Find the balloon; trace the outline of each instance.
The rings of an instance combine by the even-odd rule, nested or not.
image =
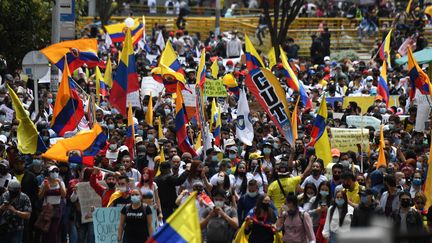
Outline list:
[[[134,26],[135,22],[131,17],[127,17],[129,18],[126,18],[124,22],[125,24],[128,28],[132,28]]]

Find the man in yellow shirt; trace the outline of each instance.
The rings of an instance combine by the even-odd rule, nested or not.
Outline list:
[[[355,177],[352,171],[345,171],[341,176],[343,189],[346,193],[348,199],[348,203],[353,207],[357,207],[360,202],[360,197],[359,192],[363,190],[365,190],[364,186],[360,186]],[[338,188],[335,190],[338,191]]]
[[[271,199],[278,210],[281,208],[285,201],[286,195],[291,192],[295,192],[302,181],[310,174],[311,170],[311,166],[316,157],[312,155],[309,163],[303,174],[294,177],[290,177],[290,171],[288,163],[284,162],[279,165],[278,172],[278,179],[274,181],[269,185],[267,194]]]

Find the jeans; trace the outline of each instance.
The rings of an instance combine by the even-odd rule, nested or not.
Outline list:
[[[330,232],[329,242],[327,243],[336,243],[336,233],[330,231]]]
[[[92,222],[88,222],[90,223],[83,223],[79,225],[78,232],[78,242],[83,243],[94,243],[95,241],[94,231],[94,227]]]
[[[10,232],[0,236],[0,243],[21,243],[23,238],[23,230],[17,230],[19,231]]]

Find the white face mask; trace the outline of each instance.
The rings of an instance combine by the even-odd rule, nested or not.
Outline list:
[[[247,194],[249,197],[256,197],[258,193],[257,191],[253,192],[248,191]]]
[[[215,208],[216,207],[222,208],[224,205],[224,201],[214,201]]]
[[[50,178],[53,179],[57,179],[59,176],[59,172],[51,172],[50,174]]]
[[[223,184],[225,179],[224,177],[218,177],[218,184]]]
[[[120,187],[118,189],[119,191],[124,193],[127,192],[127,187],[125,186]]]
[[[401,179],[399,185],[400,183],[400,187],[401,186],[405,185],[406,181],[406,179]]]

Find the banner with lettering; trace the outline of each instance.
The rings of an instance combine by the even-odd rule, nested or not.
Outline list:
[[[369,129],[349,129],[335,128],[331,128],[331,147],[339,149],[341,153],[342,152],[352,151],[356,152],[358,151],[357,144],[362,144],[362,151],[368,151],[369,145]]]
[[[109,207],[107,208],[96,208],[93,213],[93,223],[95,239],[95,243],[118,243],[118,230],[120,219],[120,214],[122,207]]]
[[[83,223],[92,222],[92,212],[95,206],[96,207],[101,206],[101,198],[90,185],[89,182],[81,182],[77,184],[77,193],[81,210],[81,220]]]

